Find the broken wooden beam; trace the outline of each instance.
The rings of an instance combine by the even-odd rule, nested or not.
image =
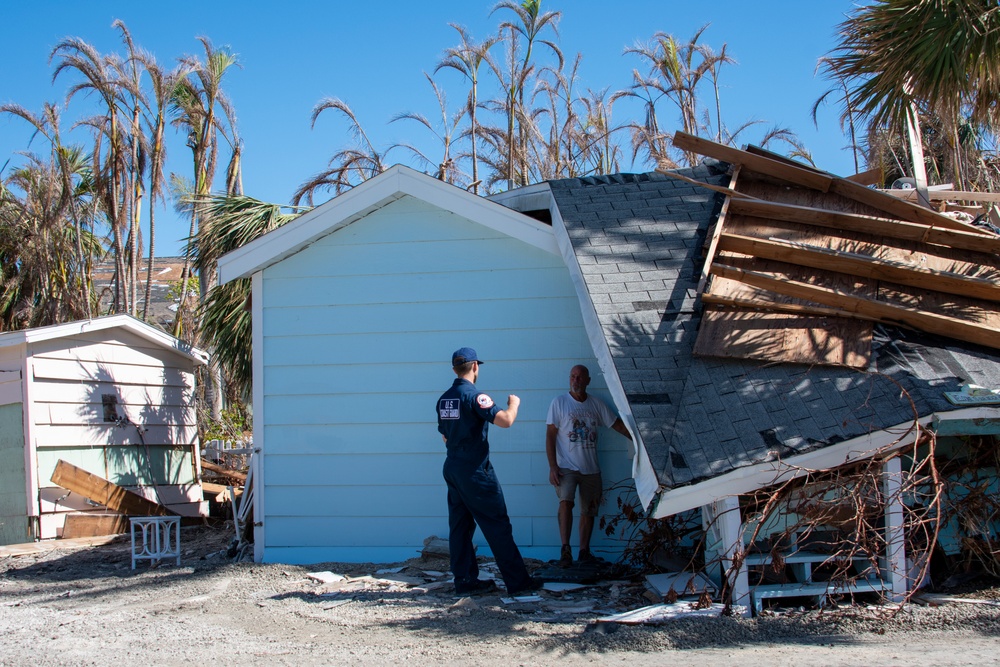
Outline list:
[[[1000,347],[1000,332],[995,328],[951,317],[875,300],[858,297],[832,289],[721,264],[714,264],[712,274],[790,297],[801,299],[874,318],[891,325],[902,324],[917,330],[977,344],[996,349]]]
[[[702,268],[702,272],[697,289],[697,293],[701,294],[704,290],[709,276],[709,269],[717,251],[718,241],[727,220],[728,211],[732,201],[737,198],[729,197],[724,200],[719,216],[713,228],[711,237],[708,243],[705,261]],[[738,182],[741,166],[736,165],[733,169],[728,190],[734,191]]]
[[[803,316],[828,317],[843,317],[871,321],[877,321],[877,319],[828,307],[806,304],[781,302],[757,298],[735,297],[717,295],[707,291],[701,297],[704,304],[747,310],[753,310]]]
[[[201,462],[202,468],[220,475],[233,478],[245,483],[247,477],[245,473],[239,472],[221,465],[206,460],[202,457]]]
[[[857,232],[907,241],[921,242],[964,250],[1000,254],[1000,237],[979,232],[935,228],[923,224],[801,206],[768,202],[758,200],[732,199],[729,206],[729,213],[846,231]]]
[[[164,507],[109,481],[75,466],[63,460],[59,460],[51,478],[52,483],[80,495],[113,511],[130,516],[171,516],[175,513]]]
[[[867,187],[858,183],[822,172],[805,165],[799,165],[788,159],[774,159],[721,144],[693,135],[678,131],[673,138],[673,144],[680,149],[694,152],[730,163],[743,165],[748,170],[825,193],[832,192],[911,222],[917,222],[942,228],[968,230],[975,228],[937,213],[931,210]]]
[[[852,276],[887,281],[916,288],[986,300],[1000,302],[1000,284],[992,280],[973,277],[957,273],[937,270],[875,257],[775,239],[765,239],[724,233],[720,239],[719,249],[795,265],[847,274]]]
[[[121,534],[129,532],[130,523],[127,516],[120,514],[111,514],[104,512],[78,512],[67,514],[61,535],[62,539],[69,539]]]
[[[677,131],[673,138],[673,145],[681,150],[690,151],[718,159],[731,164],[745,166],[748,170],[774,177],[793,184],[799,185],[824,192],[828,192],[834,180],[832,176],[804,166],[793,165],[788,160],[777,160],[761,155],[757,155],[729,146],[721,144],[688,133]]]

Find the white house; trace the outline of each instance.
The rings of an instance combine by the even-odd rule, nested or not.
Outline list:
[[[196,367],[208,362],[206,354],[128,315],[120,315],[0,334],[0,545],[59,536],[68,512],[95,510],[90,502],[53,484],[50,479],[58,461],[63,460],[159,503],[182,515],[205,515],[207,509],[201,495],[194,391]]]

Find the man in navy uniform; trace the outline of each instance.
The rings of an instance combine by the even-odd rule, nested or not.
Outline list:
[[[449,537],[451,568],[455,578],[455,590],[458,595],[476,595],[492,591],[496,585],[490,580],[478,580],[479,571],[472,540],[477,524],[482,531],[490,547],[510,595],[518,595],[537,588],[537,582],[530,577],[515,542],[502,490],[489,459],[488,426],[492,423],[502,428],[509,428],[516,420],[520,400],[515,394],[508,395],[507,409],[502,409],[486,394],[475,388],[481,362],[473,348],[463,347],[452,354],[452,366],[457,378],[450,389],[441,396],[437,403],[438,428],[448,449],[442,473],[447,484],[450,532]]]

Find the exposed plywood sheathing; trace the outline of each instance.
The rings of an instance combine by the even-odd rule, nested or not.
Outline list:
[[[865,366],[869,355],[873,321],[900,326],[1000,349],[1000,237],[861,184],[869,177],[849,181],[756,148],[744,151],[679,132],[674,139],[675,146],[733,164],[733,177],[720,219],[709,239],[700,291],[705,313],[696,348],[697,354],[769,360]],[[989,201],[993,195],[987,194],[978,200]]]

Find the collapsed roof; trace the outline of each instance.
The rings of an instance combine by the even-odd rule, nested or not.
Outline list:
[[[851,442],[851,452],[838,452],[840,463],[860,455],[858,439],[880,431],[898,439],[917,418],[960,411],[963,384],[1000,388],[1000,237],[900,199],[756,149],[742,151],[678,133],[674,144],[711,157],[703,166],[666,173],[628,174],[551,181],[549,185],[555,204],[554,224],[565,228],[567,262],[580,278],[581,303],[590,303],[657,481],[653,515],[662,516],[703,504],[706,496],[694,490],[709,480],[722,480],[731,494],[754,487],[738,482],[743,471]],[[1000,426],[999,397],[987,417]]]

